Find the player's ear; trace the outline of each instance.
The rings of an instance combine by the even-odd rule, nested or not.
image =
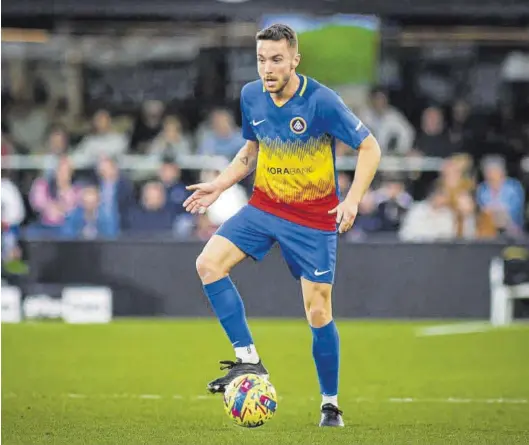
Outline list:
[[[300,62],[301,56],[298,52],[293,59],[292,64],[292,69],[296,69],[298,66]]]

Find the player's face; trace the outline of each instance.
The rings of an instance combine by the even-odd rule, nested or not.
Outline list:
[[[271,93],[281,93],[289,81],[295,69],[299,63],[300,57],[295,48],[291,48],[285,38],[279,41],[266,40],[258,41],[257,46],[257,55],[258,71],[260,76],[267,91]]]

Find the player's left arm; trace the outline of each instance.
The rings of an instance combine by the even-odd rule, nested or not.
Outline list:
[[[371,184],[378,168],[381,157],[381,151],[378,143],[372,134],[351,110],[345,104],[338,95],[330,91],[325,91],[320,100],[320,117],[327,132],[339,140],[358,151],[358,159],[353,183],[344,201],[328,212],[336,215],[336,221],[340,224],[338,229],[341,234],[352,227],[358,211],[358,205]]]

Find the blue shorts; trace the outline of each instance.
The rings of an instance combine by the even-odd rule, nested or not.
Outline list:
[[[257,261],[261,261],[273,246],[277,242],[293,276],[298,280],[302,277],[312,282],[333,283],[335,270],[337,246],[337,233],[302,226],[258,209],[251,205],[247,205],[219,228],[216,234],[228,239],[247,255]]]

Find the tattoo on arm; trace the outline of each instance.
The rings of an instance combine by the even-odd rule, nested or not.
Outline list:
[[[247,156],[243,156],[239,158],[242,163],[246,166],[248,166],[249,162],[249,157],[246,155]]]

